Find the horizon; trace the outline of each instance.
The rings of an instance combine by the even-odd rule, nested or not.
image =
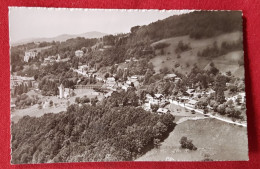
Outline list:
[[[139,25],[140,26],[147,25],[153,22],[167,18],[174,15],[179,15],[187,13],[194,11],[195,10],[139,10],[131,9],[127,10],[119,9],[94,9],[72,8],[55,8],[33,7],[9,7],[9,19],[10,33],[9,31],[10,44],[18,43],[24,41],[32,39],[45,38],[53,38],[62,35],[75,35],[82,34],[90,32],[98,32],[108,34],[130,33],[131,27]]]

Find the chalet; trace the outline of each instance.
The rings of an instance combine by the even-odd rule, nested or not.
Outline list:
[[[156,111],[159,113],[165,114],[169,112],[170,112],[169,109],[164,108],[160,108]]]
[[[76,52],[75,50],[75,56],[78,57],[82,57],[84,54],[85,53],[81,50],[77,50]]]
[[[176,83],[182,80],[180,79],[182,78],[177,77],[175,77],[174,82]]]
[[[125,62],[126,63],[130,62],[131,60],[130,59],[126,59]]]
[[[185,92],[190,96],[192,96],[194,94],[195,90],[196,89],[189,89]]]
[[[108,77],[105,82],[106,87],[109,88],[116,88],[117,85],[116,84],[115,78],[113,77]]]
[[[176,74],[168,74],[164,76],[164,79],[174,80],[177,76]]]
[[[86,71],[89,67],[88,65],[81,65],[83,66],[78,66],[78,70],[82,72],[82,73]]]
[[[160,100],[155,97],[153,97],[149,94],[146,94],[146,101],[149,105],[149,108],[151,104],[159,104],[160,102]]]
[[[164,98],[165,97],[161,94],[154,94],[154,98],[155,98],[160,100]]]
[[[102,81],[103,82],[104,81],[103,78],[102,78],[98,76],[95,77],[97,81]]]
[[[189,100],[187,104],[187,106],[194,108],[195,108],[195,106],[198,101],[194,100]]]
[[[111,91],[107,93],[103,96],[106,98],[110,97],[112,95],[113,91]]]
[[[190,99],[188,98],[190,97],[185,96],[178,98],[181,102],[185,102]]]

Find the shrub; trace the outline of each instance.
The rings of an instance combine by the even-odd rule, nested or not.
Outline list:
[[[156,43],[158,44],[154,45],[154,49],[157,49],[155,50],[159,49],[163,49],[171,45],[168,43],[160,42],[162,43]]]
[[[189,140],[187,137],[183,136],[180,141],[181,147],[182,148],[192,150],[197,150],[197,147],[193,145],[192,140]]]
[[[177,53],[182,53],[183,52],[191,49],[190,44],[186,44],[181,41],[180,40],[175,50],[175,53],[179,54]]]

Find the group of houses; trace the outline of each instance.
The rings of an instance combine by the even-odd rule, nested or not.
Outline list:
[[[23,84],[25,84],[29,85],[29,83],[32,83],[33,86],[35,84],[35,80],[34,77],[29,77],[17,76],[11,75],[10,84],[11,89],[15,87],[16,86]]]
[[[34,59],[37,55],[38,53],[36,51],[30,50],[29,51],[25,51],[24,58],[24,62],[29,62],[30,59]]]

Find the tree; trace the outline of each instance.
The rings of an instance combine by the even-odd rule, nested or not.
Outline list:
[[[222,115],[224,115],[226,113],[225,110],[225,105],[224,104],[220,104],[217,108],[217,112],[221,114]]]
[[[52,107],[53,106],[53,102],[54,101],[50,100],[49,105],[49,107]]]
[[[109,77],[109,73],[107,72],[104,77],[106,79]]]
[[[197,147],[193,145],[192,140],[190,140],[186,137],[184,136],[180,139],[179,143],[180,141],[181,147],[182,148],[192,150],[197,150]]]
[[[158,108],[159,110],[159,105],[157,104],[151,104],[150,106],[153,112],[157,112]]]
[[[75,100],[75,102],[79,104],[81,100],[80,101],[80,97],[76,97]]]

